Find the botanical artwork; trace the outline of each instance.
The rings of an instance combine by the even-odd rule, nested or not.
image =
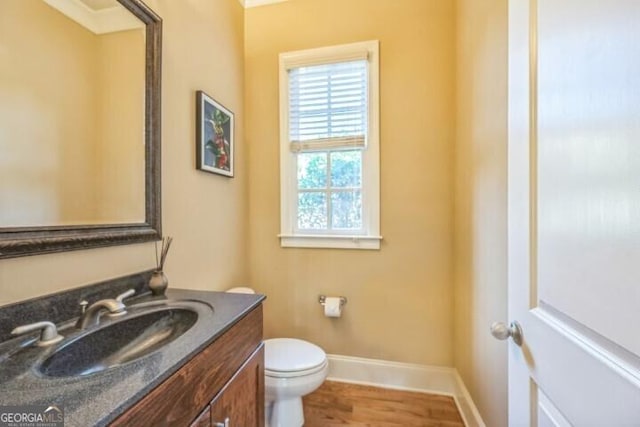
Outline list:
[[[233,139],[234,123],[233,113],[201,91],[197,91],[197,139],[196,143],[197,159],[197,169],[228,176],[233,178],[233,161],[234,143]]]

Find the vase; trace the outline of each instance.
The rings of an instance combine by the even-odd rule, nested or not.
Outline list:
[[[166,290],[168,286],[168,279],[166,275],[165,275],[163,271],[154,271],[151,276],[149,283],[149,287],[153,295],[156,296],[164,295]]]

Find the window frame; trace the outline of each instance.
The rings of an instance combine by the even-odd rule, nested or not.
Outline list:
[[[282,247],[364,249],[379,250],[382,237],[380,233],[380,177],[379,128],[379,42],[375,40],[283,53],[279,55],[280,112],[280,172],[281,228],[279,236]],[[356,233],[346,230],[320,230],[301,233],[297,229],[298,182],[297,177],[297,154],[291,151],[289,137],[289,69],[307,66],[344,62],[367,57],[368,65],[368,111],[366,147],[362,149],[362,232]],[[329,149],[318,152],[338,151]]]

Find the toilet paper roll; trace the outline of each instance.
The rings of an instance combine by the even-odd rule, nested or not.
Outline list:
[[[341,299],[338,297],[326,297],[324,305],[324,313],[326,317],[341,317],[341,313],[342,309],[341,304]]]

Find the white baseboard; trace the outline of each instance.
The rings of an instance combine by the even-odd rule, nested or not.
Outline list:
[[[467,427],[486,427],[461,378],[455,368],[439,367],[403,363],[336,355],[328,355],[329,367],[328,380],[381,387],[391,389],[447,395],[453,397]]]

